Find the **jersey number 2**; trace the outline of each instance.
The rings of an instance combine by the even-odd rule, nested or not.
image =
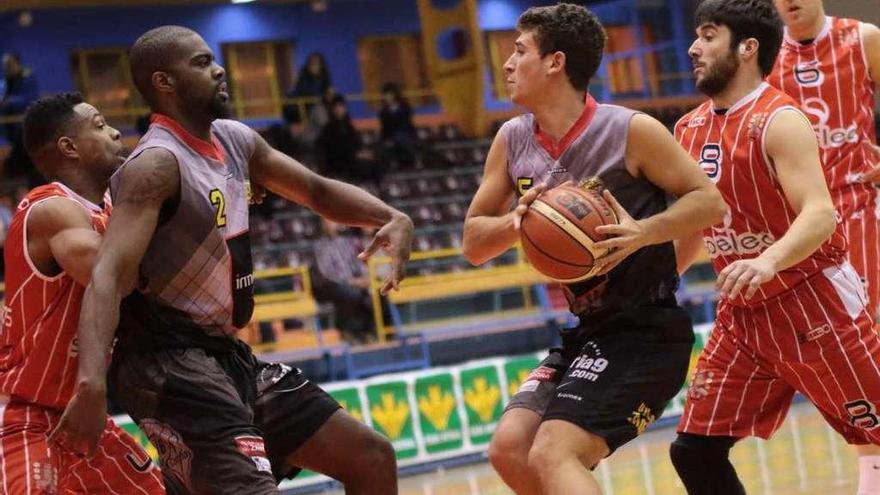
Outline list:
[[[216,223],[217,227],[226,227],[227,221],[225,211],[225,199],[223,193],[218,189],[212,189],[209,194],[209,199],[216,209]]]

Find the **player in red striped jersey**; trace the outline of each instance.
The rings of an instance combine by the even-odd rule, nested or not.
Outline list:
[[[775,5],[786,26],[784,41],[768,82],[793,97],[810,119],[819,140],[825,170],[834,203],[842,219],[849,246],[848,257],[865,284],[869,310],[876,318],[880,313],[880,225],[878,221],[878,192],[873,183],[880,178],[880,156],[877,152],[874,117],[875,83],[880,77],[880,28],[857,20],[826,16],[822,0],[774,0]],[[880,465],[880,448],[873,446],[859,447],[860,495],[880,495],[880,470],[873,468]]]
[[[782,24],[770,0],[705,0],[696,11],[697,38],[689,50],[698,88],[711,99],[683,117],[676,126],[676,139],[695,157],[719,188],[730,209],[725,221],[702,234],[717,274],[720,299],[715,328],[697,364],[676,440],[670,448],[673,462],[690,495],[721,495],[746,493],[727,455],[738,439],[749,436],[770,437],[781,425],[796,390],[815,403],[830,425],[852,444],[880,444],[880,418],[876,415],[880,397],[880,338],[873,330],[873,319],[867,310],[863,286],[846,257],[846,240],[836,218],[812,127],[793,99],[762,81],[772,68],[782,39]],[[679,245],[680,266],[685,266],[695,244],[686,240]]]
[[[64,446],[49,446],[48,438],[71,397],[77,373],[76,334],[81,302],[111,207],[105,193],[111,173],[123,162],[120,132],[106,124],[103,116],[79,95],[67,93],[40,99],[29,108],[24,121],[25,146],[34,163],[52,183],[33,189],[17,207],[5,241],[6,295],[0,338],[0,494],[118,493],[151,495],[165,493],[160,473],[142,447],[108,417],[96,458],[87,460]]]

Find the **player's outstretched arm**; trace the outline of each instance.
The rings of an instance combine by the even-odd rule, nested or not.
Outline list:
[[[507,155],[505,137],[499,130],[487,155],[482,181],[470,205],[465,219],[463,233],[463,246],[464,256],[474,265],[479,265],[496,257],[508,250],[519,238],[519,222],[527,210],[528,206],[545,188],[542,184],[536,185],[523,194],[516,208],[511,210],[514,194],[507,172]]]
[[[880,83],[880,28],[870,23],[862,23],[862,30],[863,44],[871,78],[876,83]]]
[[[667,210],[651,217],[635,221],[619,207],[613,197],[606,191],[606,199],[616,211],[621,221],[618,225],[599,226],[596,231],[615,236],[599,243],[596,247],[615,248],[613,252],[604,258],[602,271],[607,272],[631,253],[645,246],[662,243],[689,236],[721,221],[726,211],[726,206],[721,195],[705,174],[662,124],[652,117],[638,113],[632,119],[627,140],[626,159],[627,170],[635,177],[643,177],[669,194],[679,198]]]
[[[862,23],[862,30],[863,44],[871,78],[876,84],[880,84],[880,28],[872,24],[866,23]],[[867,156],[871,159],[873,158],[873,169],[862,175],[861,180],[865,182],[869,182],[880,186],[880,149],[875,142],[865,142]]]
[[[835,211],[822,169],[818,145],[813,129],[805,116],[795,109],[785,109],[776,114],[768,124],[764,141],[766,154],[770,159],[777,178],[788,203],[797,216],[785,234],[756,258],[736,261],[727,266],[719,275],[717,283],[721,297],[735,297],[741,290],[745,290],[745,297],[750,299],[762,284],[772,279],[780,271],[795,265],[808,257],[822,245],[834,232],[836,225]]]
[[[254,132],[256,145],[249,163],[252,180],[289,200],[308,207],[320,215],[336,222],[348,225],[379,228],[370,244],[358,257],[366,259],[382,247],[392,259],[392,272],[380,290],[384,293],[391,289],[397,289],[405,274],[405,265],[409,258],[414,228],[410,218],[362,189],[346,183],[326,178],[314,173],[292,158],[272,148],[264,139]]]
[[[140,263],[149,245],[158,222],[160,211],[166,200],[178,194],[180,183],[179,171],[175,157],[168,151],[156,148],[147,150],[123,168],[113,212],[96,259],[91,281],[86,290],[82,306],[78,332],[79,360],[77,387],[73,396],[49,441],[80,454],[94,455],[104,427],[106,411],[106,374],[112,342],[119,319],[119,306],[122,298],[136,288]]]
[[[45,275],[53,276],[64,271],[83,287],[88,285],[101,239],[100,235],[92,228],[91,220],[79,204],[68,198],[57,197],[43,201],[32,207],[28,215],[26,228],[28,244],[26,248],[31,259],[37,269]]]

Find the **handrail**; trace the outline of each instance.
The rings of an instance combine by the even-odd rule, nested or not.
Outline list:
[[[249,98],[243,101],[232,104],[237,108],[246,108],[264,106],[268,104],[278,104],[279,114],[283,105],[296,105],[304,122],[308,120],[307,106],[323,102],[321,97],[284,97],[279,99],[269,98]],[[151,110],[145,106],[130,106],[132,107],[102,109],[102,114],[106,117],[138,117],[149,114]],[[343,95],[348,102],[380,102],[382,98],[382,93],[355,93]],[[403,96],[408,99],[416,99],[436,95],[432,89],[419,89],[402,91]],[[0,116],[0,125],[21,122],[24,116],[23,114],[8,116]]]
[[[389,263],[392,259],[386,255],[377,255],[370,258],[367,264],[370,286],[370,294],[372,299],[375,325],[377,336],[380,342],[385,342],[387,335],[387,328],[382,310],[382,298],[380,290],[384,280],[379,278],[378,267]],[[445,248],[426,251],[418,251],[411,253],[410,262],[449,257],[463,256],[463,248]],[[463,272],[445,272],[436,274],[415,276],[411,280],[425,283],[433,278],[438,281],[443,280],[448,280],[455,277],[467,277],[486,270],[486,268],[474,267]],[[511,249],[516,251],[516,258],[513,263],[506,265],[514,269],[523,269],[527,264],[521,246],[517,243],[503,254],[507,253]],[[402,282],[401,290],[405,290],[407,286],[407,278]]]

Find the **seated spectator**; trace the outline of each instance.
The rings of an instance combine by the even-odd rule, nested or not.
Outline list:
[[[4,256],[4,246],[6,234],[13,217],[14,206],[8,196],[0,195],[0,281],[3,280],[5,271]]]
[[[23,66],[19,54],[8,52],[1,57],[4,71],[4,84],[0,85],[0,117],[22,116],[30,103],[37,99],[39,92],[38,84],[31,70]],[[46,182],[33,165],[24,147],[21,122],[12,122],[4,125],[3,130],[10,147],[10,153],[5,163],[4,172],[7,178],[26,178],[31,188]]]
[[[375,162],[372,150],[363,148],[348,111],[345,99],[342,95],[337,95],[332,99],[330,119],[324,127],[319,137],[317,147],[323,158],[324,172],[328,175],[358,182],[368,181],[378,184],[384,175],[386,169]]]
[[[366,266],[357,256],[363,248],[358,237],[340,234],[340,225],[325,218],[321,218],[324,236],[316,240],[313,247],[315,259],[313,285],[313,289],[316,301],[333,303],[336,313],[336,323],[345,340],[351,343],[361,343],[373,341],[375,337],[375,328],[370,291],[370,282]]]
[[[382,106],[379,113],[381,128],[381,134],[384,156],[389,163],[409,166],[415,162],[415,154],[417,142],[417,133],[412,118],[412,110],[409,104],[403,96],[397,84],[389,82],[382,86]]]

